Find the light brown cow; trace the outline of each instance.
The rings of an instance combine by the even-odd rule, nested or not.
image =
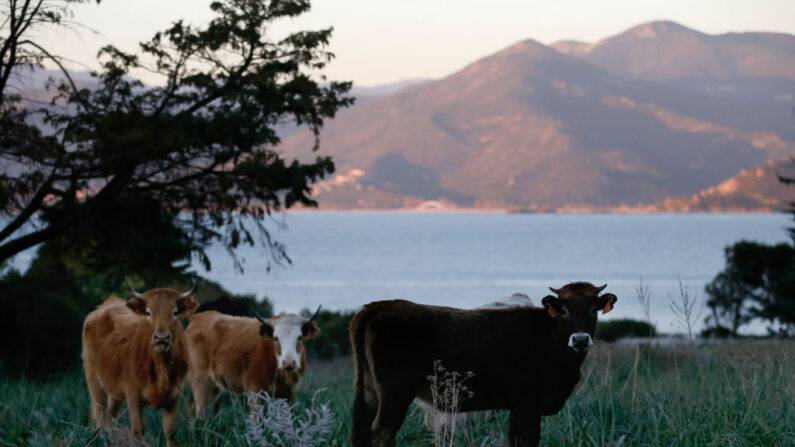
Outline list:
[[[217,390],[240,394],[267,390],[279,398],[291,399],[299,385],[307,366],[306,352],[302,341],[310,338],[321,331],[312,320],[292,314],[263,319],[226,315],[213,310],[199,313],[193,317],[186,333],[189,347],[189,377],[195,400],[195,414],[198,419],[204,418],[206,407],[213,399]]]
[[[163,410],[162,427],[169,446],[174,446],[177,423],[177,407],[187,369],[187,348],[184,332],[179,317],[186,317],[199,305],[192,297],[196,284],[188,291],[183,293],[169,288],[156,288],[143,293],[136,292],[128,283],[133,298],[128,301],[113,297],[108,299],[86,317],[83,327],[82,340],[83,348],[82,355],[87,384],[90,392],[92,417],[98,427],[104,426],[117,415],[124,401],[128,403],[132,433],[139,437],[144,427],[143,406],[148,405]]]

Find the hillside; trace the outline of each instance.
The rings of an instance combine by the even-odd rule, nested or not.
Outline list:
[[[795,175],[795,165],[792,161],[786,162],[777,162],[769,161],[758,166],[741,171],[738,175],[718,185],[686,197],[668,199],[647,209],[654,212],[727,212],[748,211],[757,212],[780,211],[789,209],[790,203],[795,202],[795,186],[789,186],[782,184],[779,180],[779,175],[791,177]]]
[[[483,59],[446,78],[415,85],[386,96],[372,98],[340,114],[322,130],[320,154],[334,157],[338,175],[316,186],[319,201],[326,208],[391,208],[416,206],[425,201],[438,201],[447,206],[504,207],[516,206],[536,210],[649,205],[702,191],[726,181],[738,172],[770,160],[783,160],[795,152],[795,145],[786,129],[795,129],[790,109],[793,101],[777,99],[752,88],[759,82],[769,85],[764,76],[788,70],[790,59],[782,58],[782,68],[763,73],[746,73],[741,62],[726,63],[732,74],[752,83],[740,93],[719,95],[693,88],[679,79],[644,78],[646,71],[634,69],[634,58],[616,62],[628,65],[608,70],[590,60],[592,54],[613,54],[604,49],[618,42],[627,47],[633,38],[642,49],[649,37],[639,27],[591,47],[575,41],[549,47],[529,39]],[[790,36],[764,38],[733,34],[721,39],[720,48],[739,48],[721,53],[743,58],[745,45],[767,45],[786,56]],[[285,140],[281,148],[286,156],[310,157],[311,135],[298,133]],[[680,26],[675,29],[676,39],[711,38]],[[776,78],[775,85],[795,94],[795,79]],[[706,72],[703,79],[717,79],[723,75]],[[773,124],[766,117],[781,115]]]

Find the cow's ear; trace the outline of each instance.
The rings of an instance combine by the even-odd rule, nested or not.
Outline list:
[[[146,304],[143,298],[134,297],[126,302],[126,306],[137,314],[142,315],[146,315]]]
[[[610,293],[604,294],[600,297],[603,304],[602,310],[602,314],[606,314],[612,310],[617,299],[616,295]]]
[[[560,305],[558,300],[559,299],[553,296],[549,295],[542,299],[542,305],[544,306],[551,317],[556,318],[560,315],[559,307]]]
[[[273,336],[273,332],[274,332],[273,328],[269,323],[265,322],[261,322],[259,333],[260,335],[265,336],[272,338]]]
[[[313,321],[306,321],[302,323],[302,335],[304,339],[308,339],[313,337],[321,332],[319,328]]]
[[[189,316],[192,311],[198,307],[198,302],[194,300],[192,296],[180,298],[177,301],[177,311],[180,316],[185,317]]]

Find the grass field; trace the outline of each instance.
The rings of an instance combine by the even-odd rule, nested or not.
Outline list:
[[[543,419],[542,446],[795,446],[795,343],[770,341],[685,349],[640,349],[597,344],[582,369],[583,379],[562,412]],[[89,417],[88,395],[80,370],[46,382],[5,381],[0,384],[0,445],[27,446],[130,445],[126,410],[121,414],[119,426],[108,431],[92,429]],[[349,445],[347,438],[350,427],[353,374],[349,358],[330,362],[312,362],[298,397],[299,405],[307,405],[316,391],[322,388],[317,401],[328,402],[336,417],[335,428],[327,445]],[[186,410],[190,389],[186,387],[178,435],[179,444],[187,446],[252,446],[246,436],[247,409],[243,398],[223,398],[206,422],[190,425]],[[500,445],[508,423],[505,412],[478,413],[456,430],[458,445],[477,446]],[[411,414],[398,435],[399,445],[431,445],[433,436],[424,428],[422,414]],[[148,409],[146,439],[149,445],[164,445],[159,413]]]

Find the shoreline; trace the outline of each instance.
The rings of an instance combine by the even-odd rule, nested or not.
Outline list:
[[[728,209],[724,210],[702,210],[682,211],[660,210],[593,208],[568,208],[546,211],[518,210],[507,208],[478,208],[466,207],[433,209],[411,208],[324,208],[320,205],[317,209],[304,207],[282,210],[283,213],[325,213],[329,212],[342,213],[396,213],[419,214],[497,214],[534,215],[739,215],[743,214],[754,215],[765,215],[788,214],[791,210],[773,210],[769,209],[747,210]]]

